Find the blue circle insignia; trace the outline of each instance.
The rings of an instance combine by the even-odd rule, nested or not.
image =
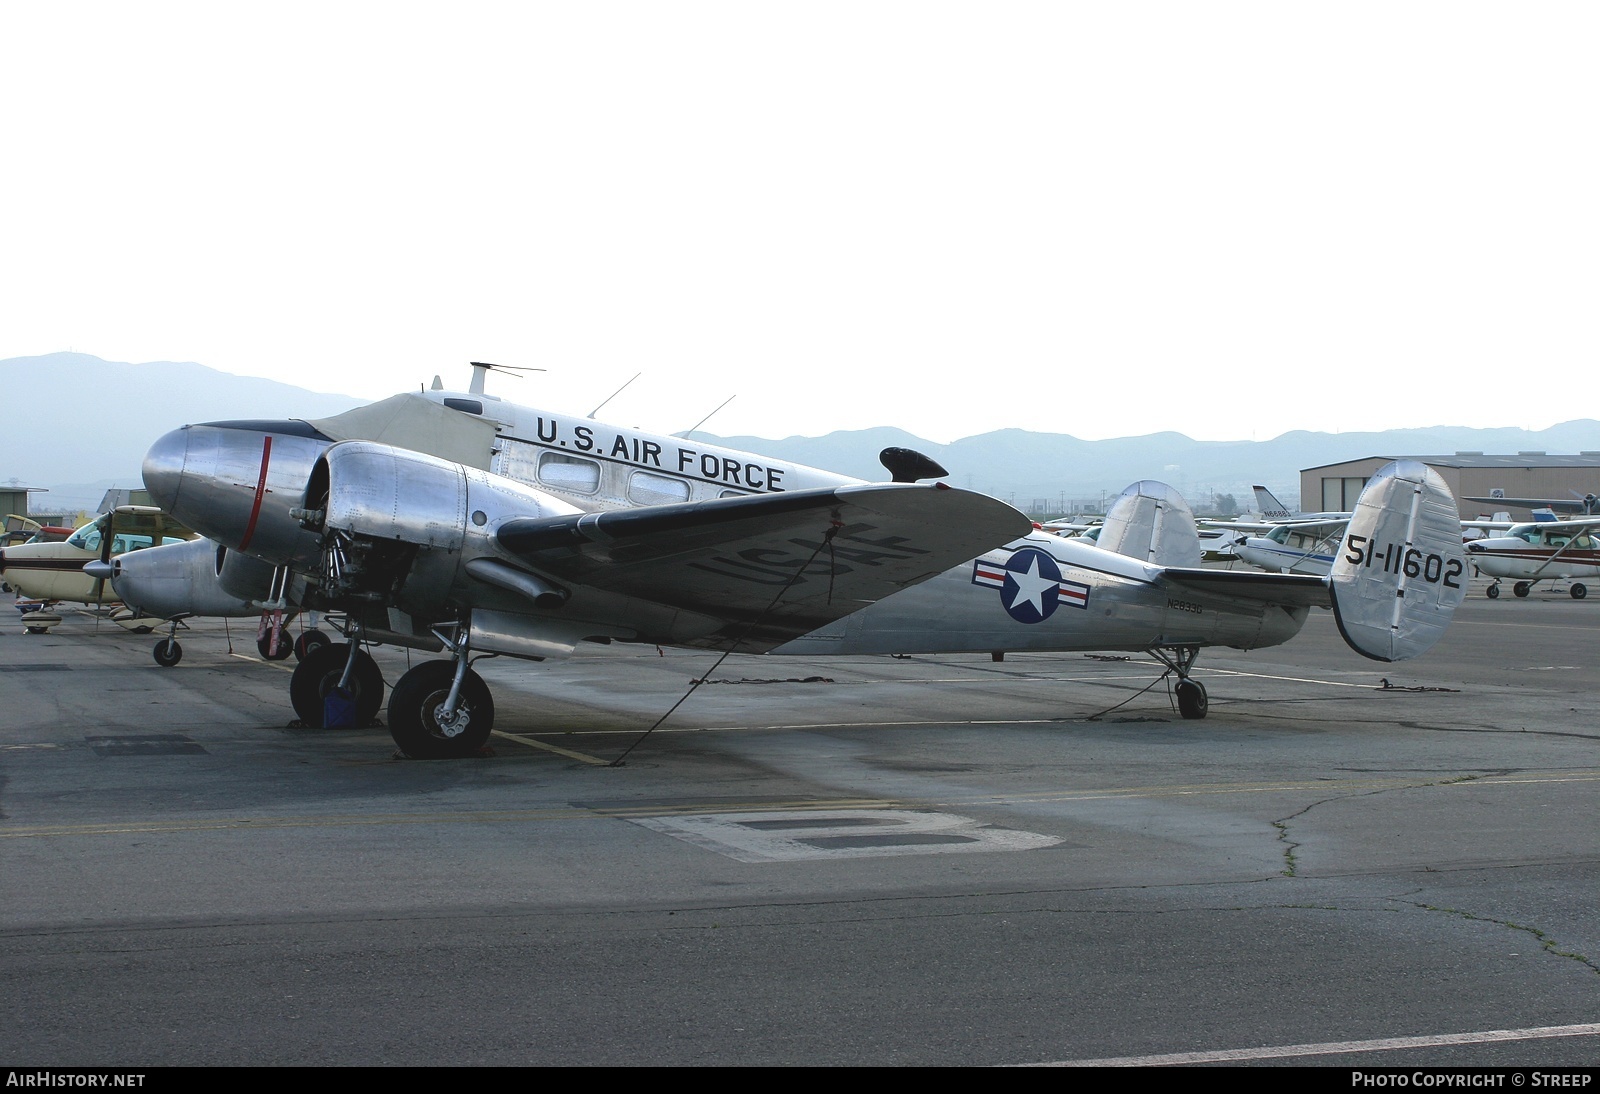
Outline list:
[[[1014,620],[1026,624],[1038,623],[1050,617],[1059,605],[1061,572],[1054,558],[1041,549],[1025,547],[1015,551],[1006,565],[1006,575],[1001,591],[1001,601],[1007,612]]]

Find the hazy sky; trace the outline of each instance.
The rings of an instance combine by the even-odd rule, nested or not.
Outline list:
[[[374,399],[433,378],[464,387],[471,358],[547,368],[547,374],[490,388],[517,401],[586,412],[637,370],[644,373],[606,416],[662,431],[685,429],[730,394],[738,397],[707,429],[774,436],[894,423],[938,442],[1009,426],[1096,438],[1172,429],[1212,440],[1443,423],[1537,427],[1600,413],[1595,400],[1600,288],[1600,6],[1592,3],[825,3],[651,3],[6,4],[0,16],[0,358],[72,349],[115,360],[181,360]]]

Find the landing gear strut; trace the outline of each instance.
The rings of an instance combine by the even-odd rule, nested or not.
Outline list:
[[[182,656],[182,647],[176,640],[176,633],[179,628],[185,626],[180,618],[175,618],[169,621],[170,627],[168,636],[157,642],[153,649],[153,658],[158,665],[165,668],[175,667],[180,661]]]
[[[1177,674],[1179,679],[1174,689],[1180,714],[1185,719],[1203,719],[1208,713],[1208,696],[1203,684],[1191,678],[1190,672],[1199,652],[1199,647],[1193,646],[1152,648],[1148,652]]]
[[[468,663],[469,650],[464,641],[445,642],[453,657],[420,663],[402,676],[393,689],[388,709],[390,733],[401,752],[414,759],[440,759],[470,756],[480,750],[489,738],[494,718],[494,703],[488,687]],[[434,634],[443,640],[447,637],[436,630]]]

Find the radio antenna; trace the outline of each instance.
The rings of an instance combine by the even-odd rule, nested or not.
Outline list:
[[[682,432],[674,435],[682,439],[687,439],[707,421],[732,401],[737,395],[730,395],[730,396],[704,417],[694,426],[688,430]]]
[[[600,410],[625,389],[641,376],[643,372],[638,372],[616,390],[589,413],[588,417],[592,419],[596,417]]]
[[[526,366],[509,366],[492,363],[474,361],[469,363],[474,371],[469,388],[469,394],[484,394],[484,384],[486,375],[491,370],[514,374],[533,371],[547,371],[542,368]]]

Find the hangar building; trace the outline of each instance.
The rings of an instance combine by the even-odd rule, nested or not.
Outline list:
[[[1450,455],[1398,456],[1375,456],[1305,469],[1300,474],[1302,511],[1350,511],[1369,477],[1393,458],[1415,459],[1437,470],[1458,499],[1473,497],[1571,499],[1575,501],[1591,493],[1600,494],[1600,451],[1585,451],[1575,455],[1553,455],[1542,452],[1522,452],[1515,455],[1497,455],[1463,451]],[[1462,517],[1470,518],[1483,512],[1507,510],[1517,519],[1528,519],[1530,507],[1461,501]]]

